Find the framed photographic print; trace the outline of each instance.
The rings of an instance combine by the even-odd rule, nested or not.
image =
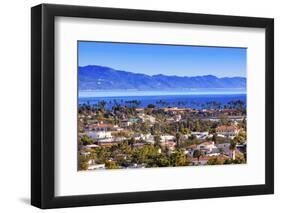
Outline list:
[[[107,8],[43,4],[31,8],[32,65],[31,70],[32,81],[31,199],[32,205],[42,208],[51,208],[129,203],[269,194],[274,193],[274,20],[269,18],[245,17]]]

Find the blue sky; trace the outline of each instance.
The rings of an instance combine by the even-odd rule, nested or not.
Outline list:
[[[159,45],[137,44],[102,42],[90,42],[78,41],[78,62],[79,66],[94,65],[98,65],[107,66],[115,69],[151,75],[160,74],[168,75],[187,76],[214,75],[218,77],[230,77],[237,76],[246,77],[246,48],[231,48],[209,47],[191,46]]]

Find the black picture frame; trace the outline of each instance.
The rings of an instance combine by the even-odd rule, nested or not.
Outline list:
[[[31,8],[31,103],[31,195],[31,204],[42,209],[51,208],[114,204],[148,202],[178,200],[188,199],[211,198],[268,194],[274,193],[274,20],[270,18],[263,18],[217,15],[172,12],[108,8],[96,7],[74,6],[46,4],[42,4]],[[55,57],[54,50],[54,21],[57,16],[70,17],[94,18],[138,21],[191,24],[264,28],[266,33],[265,64],[266,105],[265,168],[265,184],[260,185],[230,186],[210,188],[184,189],[157,191],[85,195],[62,196],[58,197],[54,196],[55,182],[54,138],[55,128],[55,108],[54,61]]]

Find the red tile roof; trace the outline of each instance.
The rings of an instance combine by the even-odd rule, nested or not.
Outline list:
[[[216,128],[217,131],[234,131],[238,129],[236,126],[232,125],[228,126],[229,125],[223,125]]]
[[[200,144],[201,145],[213,145],[215,143],[212,141],[207,141]]]

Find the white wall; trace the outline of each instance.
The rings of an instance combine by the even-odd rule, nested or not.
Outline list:
[[[30,187],[30,7],[42,2],[37,0],[21,1],[23,0],[1,1],[0,19],[1,25],[0,41],[1,67],[0,87],[1,99],[0,109],[1,154],[0,197],[1,202],[0,207],[0,212],[12,212],[16,211],[25,212],[39,212],[39,210],[29,205]],[[281,47],[280,43],[281,33],[281,17],[279,1],[271,0],[261,1],[257,0],[253,1],[239,0],[232,1],[218,0],[198,0],[194,1],[182,0],[125,0],[121,1],[107,0],[76,0],[56,0],[51,1],[45,0],[44,3],[72,4],[143,9],[166,10],[188,12],[233,15],[275,17],[275,59],[279,59],[281,54]],[[79,208],[51,210],[53,212],[88,212],[92,211],[101,212],[144,212],[155,211],[168,212],[172,211],[193,212],[216,212],[223,209],[229,213],[238,211],[245,212],[250,212],[259,211],[264,212],[276,209],[280,209],[281,193],[281,170],[280,166],[281,158],[280,151],[277,151],[275,160],[276,164],[275,169],[276,173],[275,178],[276,191],[275,195],[257,196],[234,198],[209,199],[186,201],[168,202],[111,206]],[[281,74],[277,71],[281,69],[280,60],[276,60],[275,65],[276,74],[275,79],[276,84],[275,104],[276,111],[275,116],[275,131],[279,133],[281,126],[280,116],[281,102],[280,96],[281,86],[276,85],[281,81]],[[281,136],[276,135],[275,140],[275,150],[281,150],[280,140]]]

